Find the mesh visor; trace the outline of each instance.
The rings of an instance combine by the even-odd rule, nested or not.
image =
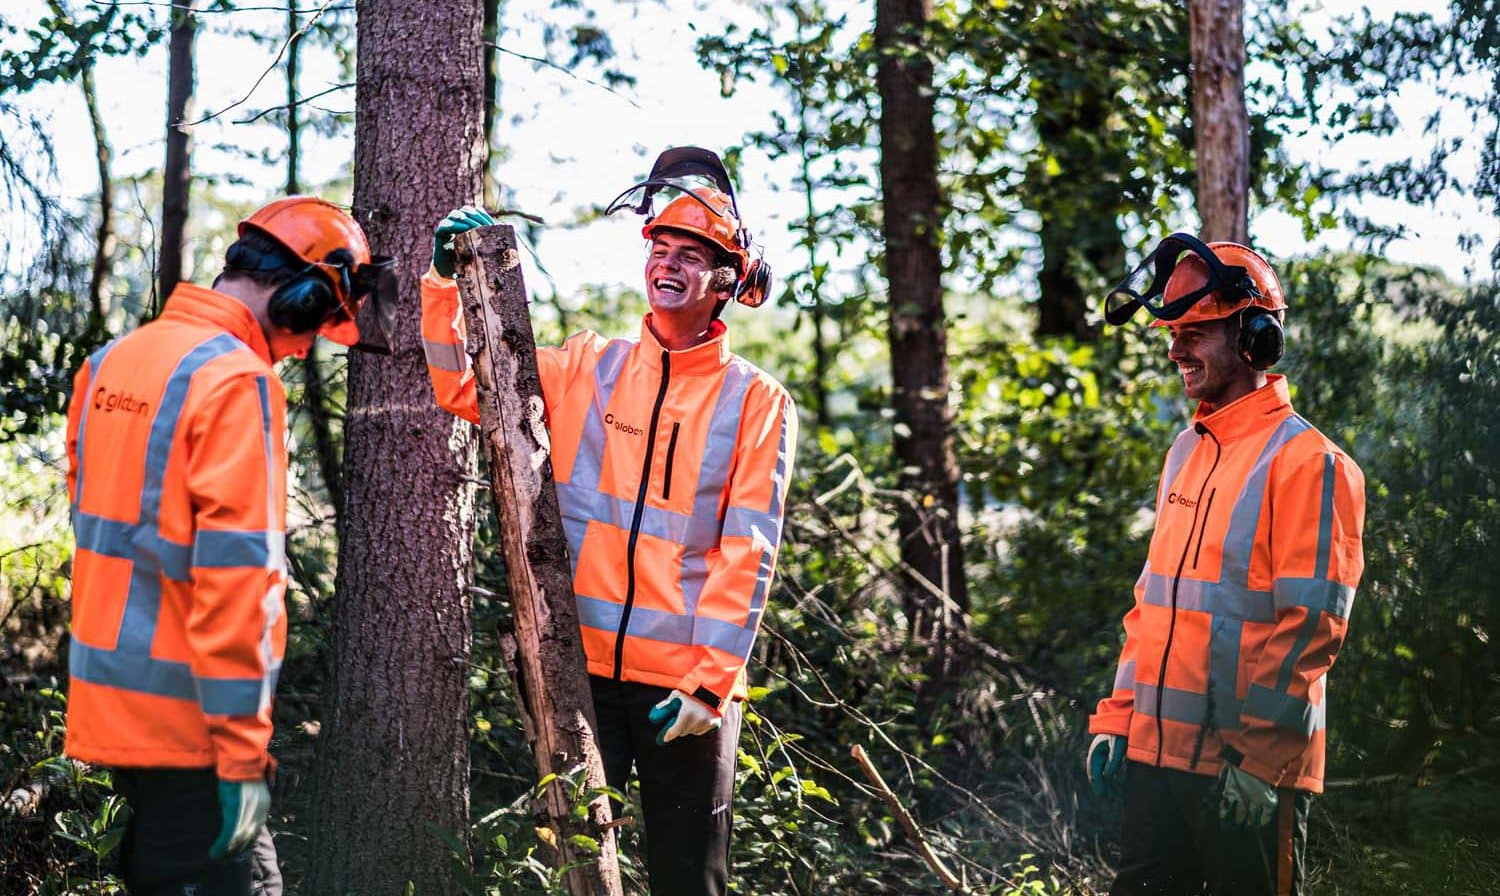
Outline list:
[[[1130,319],[1141,307],[1158,320],[1174,321],[1182,317],[1201,299],[1217,291],[1239,287],[1245,279],[1246,271],[1244,267],[1225,265],[1211,249],[1195,237],[1184,233],[1173,233],[1163,239],[1139,265],[1109,291],[1105,300],[1105,319],[1111,325],[1121,325]],[[1167,284],[1177,266],[1185,256],[1196,256],[1206,266],[1208,275],[1203,285],[1167,302],[1162,302]]]
[[[350,280],[350,292],[354,313],[351,318],[348,308],[341,308],[320,332],[327,338],[356,349],[376,354],[390,354],[395,332],[397,281],[393,258],[375,255],[370,261],[356,270]]]

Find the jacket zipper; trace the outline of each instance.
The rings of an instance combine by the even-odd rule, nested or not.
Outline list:
[[[672,430],[665,462],[662,495],[663,502],[670,499],[670,488],[672,481],[672,470],[676,444],[680,426],[680,421],[673,423]]]
[[[1216,494],[1216,489],[1210,491],[1207,503],[1204,509],[1204,526],[1199,530],[1197,544],[1194,551],[1194,558],[1192,566],[1196,571],[1200,558],[1202,542],[1211,510],[1212,502]]]
[[[1221,457],[1223,447],[1207,428],[1200,423],[1195,425],[1195,430],[1201,435],[1205,435],[1214,441],[1216,452],[1215,459],[1201,485],[1194,508],[1194,518],[1172,583],[1169,631],[1161,656],[1157,686],[1155,713],[1157,740],[1156,766],[1161,767],[1164,745],[1164,728],[1162,716],[1165,676],[1175,631],[1178,592],[1181,575],[1186,563],[1189,551],[1193,543],[1193,533],[1197,530],[1199,519],[1199,509],[1203,507],[1204,493]],[[1206,525],[1206,507],[1203,518]]]
[[[670,354],[664,349],[661,354],[661,379],[646,438],[646,445],[642,473],[628,538],[627,555],[627,580],[624,604],[617,633],[613,679],[619,682],[622,673],[624,642],[634,602],[636,582],[635,565],[635,554],[641,521],[649,486],[654,444],[661,410],[667,390],[670,371]]]

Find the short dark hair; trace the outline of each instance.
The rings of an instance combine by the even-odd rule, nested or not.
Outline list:
[[[265,287],[277,287],[296,276],[306,268],[306,264],[292,252],[273,238],[257,228],[251,227],[226,249],[223,269],[213,283],[217,283],[224,278],[243,278]]]

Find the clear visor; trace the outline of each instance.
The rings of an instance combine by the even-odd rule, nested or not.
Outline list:
[[[688,176],[685,177],[655,178],[638,183],[617,196],[605,209],[605,216],[627,209],[649,218],[654,217],[680,196],[689,196],[716,217],[722,210],[716,209],[693,191],[705,187],[716,188],[711,178]]]

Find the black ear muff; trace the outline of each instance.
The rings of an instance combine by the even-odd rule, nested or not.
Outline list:
[[[1282,357],[1285,345],[1284,330],[1275,313],[1251,304],[1241,311],[1237,348],[1242,359],[1255,370],[1267,370],[1276,364]]]
[[[338,304],[333,290],[326,277],[313,268],[296,276],[281,285],[271,296],[268,303],[268,315],[272,323],[295,333],[305,333],[317,330],[337,308]]]
[[[773,278],[770,265],[762,258],[751,261],[748,269],[736,286],[734,294],[735,300],[749,307],[758,307],[764,303],[770,294]]]

